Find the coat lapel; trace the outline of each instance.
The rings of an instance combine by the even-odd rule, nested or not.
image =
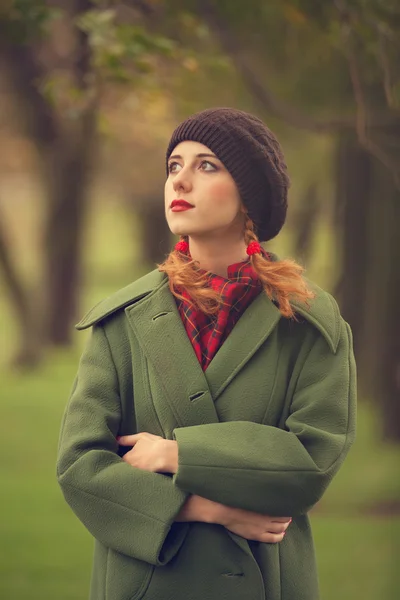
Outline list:
[[[217,398],[267,338],[279,320],[280,312],[264,293],[260,294],[246,310],[211,362],[207,370],[203,372],[180,317],[175,300],[170,291],[167,282],[139,302],[125,309],[128,320],[148,360],[156,371],[160,373],[166,399],[173,413],[178,426],[183,427],[219,422],[218,415],[214,404]],[[231,538],[245,553],[251,555],[251,551],[247,540],[228,531]]]
[[[156,371],[161,375],[160,380],[164,388],[165,398],[169,404],[178,425],[184,427],[208,423],[218,422],[218,418],[207,380],[198,361],[195,353],[182,322],[173,296],[170,292],[167,279],[164,284],[144,299],[136,304],[125,309],[129,322],[148,360]]]
[[[238,321],[231,332],[218,351],[205,372],[214,402],[227,386],[252,357],[259,348],[266,340],[281,318],[280,312],[263,291],[262,291],[247,308]]]
[[[148,360],[156,371],[160,373],[166,400],[169,404],[178,425],[183,427],[219,421],[214,403],[225,388],[240,371],[267,338],[279,320],[280,312],[263,292],[254,300],[241,317],[211,362],[207,370],[203,372],[180,317],[175,300],[170,291],[167,281],[141,301],[125,309],[130,324]]]

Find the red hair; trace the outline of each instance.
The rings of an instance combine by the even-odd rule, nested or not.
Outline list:
[[[316,295],[308,287],[302,275],[304,268],[293,260],[288,259],[274,262],[266,260],[261,254],[253,254],[250,258],[251,263],[261,282],[267,296],[276,302],[282,315],[287,318],[295,318],[295,312],[289,301],[294,300],[305,304]],[[185,288],[188,292],[193,303],[202,311],[207,314],[214,314],[218,312],[221,299],[219,293],[208,285],[209,273],[198,271],[198,264],[192,259],[174,249],[163,263],[158,266],[159,271],[164,272],[168,275],[170,289],[173,295],[183,300],[183,296],[179,292],[179,288]],[[252,241],[258,241],[254,231],[254,224],[248,216],[245,223],[244,239],[247,246]],[[187,236],[182,236],[182,240],[187,241]]]

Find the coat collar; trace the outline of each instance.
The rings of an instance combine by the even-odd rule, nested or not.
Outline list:
[[[292,301],[292,306],[296,308],[296,313],[302,317],[315,327],[323,336],[331,349],[332,353],[336,353],[340,335],[341,317],[338,305],[334,298],[310,280],[306,279],[307,285],[315,293],[315,297],[307,306],[296,301]]]
[[[249,360],[269,335],[281,317],[280,311],[261,293],[245,311],[232,331],[211,362],[207,370],[203,372],[180,317],[174,297],[171,293],[166,279],[156,293],[125,309],[128,320],[147,358],[152,364],[154,369],[162,373],[166,396],[170,397],[171,407],[179,423],[182,416],[185,427],[190,421],[197,425],[203,421],[210,422],[210,410],[216,419],[215,409],[213,404],[230,382]],[[186,398],[187,414],[182,415],[182,397]],[[260,313],[266,326],[260,329]]]
[[[148,360],[156,371],[161,372],[166,398],[180,426],[186,426],[219,421],[213,404],[227,386],[269,336],[281,318],[278,308],[261,292],[243,314],[211,362],[207,370],[203,372],[180,317],[175,300],[169,289],[167,275],[155,270],[95,306],[75,327],[80,330],[90,327],[123,308],[128,320]],[[295,303],[297,312],[321,332],[332,351],[336,352],[339,335],[339,312],[336,303],[331,296],[308,281],[316,295],[309,307]]]
[[[76,329],[83,330],[106,318],[121,309],[126,308],[144,299],[147,295],[153,298],[163,287],[167,287],[167,276],[155,269],[97,304],[77,323]],[[325,339],[333,353],[336,353],[340,332],[340,314],[338,306],[333,297],[308,279],[307,284],[315,292],[315,297],[310,303],[308,307],[297,302],[292,303],[298,314],[318,329]],[[271,304],[265,296],[265,294],[261,294],[265,299],[267,305]],[[174,302],[172,294],[168,293]],[[229,341],[229,336],[223,346]],[[242,317],[234,328],[241,322]]]
[[[85,315],[74,327],[78,330],[83,330],[94,325],[117,311],[130,305],[138,301],[152,292],[156,292],[159,287],[165,280],[165,275],[156,269],[104,299],[89,310]]]

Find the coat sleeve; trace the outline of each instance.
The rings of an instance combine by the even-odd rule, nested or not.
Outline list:
[[[333,353],[320,333],[312,346],[301,371],[291,402],[289,414],[284,429],[251,422],[233,421],[174,429],[174,436],[178,444],[178,470],[173,479],[181,489],[227,505],[271,515],[293,516],[305,513],[321,498],[332,478],[339,469],[355,438],[356,388],[356,371],[352,345],[352,336],[350,328],[344,320],[340,319],[341,332],[337,352]]]
[[[101,325],[96,325],[81,359],[73,390],[64,414],[59,443],[57,466],[58,480],[65,498],[72,509],[93,536],[108,547],[127,555],[158,566],[165,564],[175,555],[183,541],[187,524],[174,523],[174,519],[188,496],[174,484],[171,477],[138,469],[124,462],[117,454],[118,446],[116,438],[119,432],[121,413],[118,379],[106,335]]]

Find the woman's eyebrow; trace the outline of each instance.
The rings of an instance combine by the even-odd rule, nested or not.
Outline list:
[[[195,156],[195,158],[211,157],[217,159],[217,156],[213,154],[205,153],[200,153]],[[169,158],[169,160],[174,159],[182,159],[182,156],[180,155],[171,155]]]

